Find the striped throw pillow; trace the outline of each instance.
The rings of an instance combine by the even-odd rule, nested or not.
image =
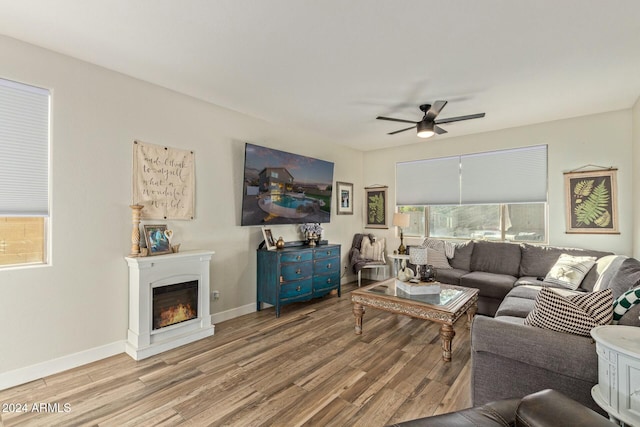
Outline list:
[[[596,262],[596,257],[590,256],[573,256],[566,254],[561,254],[555,264],[547,274],[544,281],[555,284],[559,286],[574,290],[578,288],[586,275]]]
[[[594,327],[611,323],[613,316],[613,301],[611,289],[587,293],[582,293],[565,297],[546,287],[541,289],[537,296],[533,309],[525,319],[523,324],[556,331],[587,336]]]
[[[385,260],[384,254],[385,246],[385,238],[377,238],[373,243],[368,236],[364,236],[362,240],[360,253],[362,259],[384,262]]]
[[[626,312],[632,308],[636,304],[640,303],[640,287],[629,290],[619,297],[613,304],[613,322],[616,323],[623,317]]]

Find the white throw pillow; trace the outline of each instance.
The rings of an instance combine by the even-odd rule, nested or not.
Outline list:
[[[555,264],[547,274],[544,281],[574,290],[578,288],[586,275],[596,262],[596,257],[590,256],[573,256],[566,254],[561,254]]]
[[[364,236],[362,240],[360,254],[361,258],[369,260],[378,261],[385,261],[384,255],[385,245],[385,238],[378,238],[372,243],[368,236]]]
[[[441,252],[435,249],[427,248],[427,258],[428,264],[432,266],[437,269],[452,269],[444,252]]]

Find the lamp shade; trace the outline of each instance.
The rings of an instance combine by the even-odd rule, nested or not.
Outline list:
[[[427,248],[419,247],[411,247],[409,254],[409,260],[412,264],[419,265],[428,265],[427,259],[427,255],[428,251]]]
[[[410,224],[410,215],[406,213],[394,213],[392,224],[399,227],[404,228],[408,227]]]
[[[421,138],[428,138],[434,135],[434,122],[431,120],[423,120],[417,124],[417,136]]]

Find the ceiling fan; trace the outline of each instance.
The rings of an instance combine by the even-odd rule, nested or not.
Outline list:
[[[436,101],[433,105],[429,104],[420,105],[420,109],[424,114],[423,118],[419,121],[413,121],[379,116],[375,119],[407,123],[413,123],[413,126],[388,133],[388,135],[392,135],[406,131],[417,127],[417,136],[423,138],[428,138],[436,134],[444,134],[448,132],[437,125],[441,124],[484,117],[486,113],[481,113],[444,119],[436,119],[436,118],[447,103],[447,101]]]

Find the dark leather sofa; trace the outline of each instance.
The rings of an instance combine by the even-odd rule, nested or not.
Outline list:
[[[579,427],[611,427],[615,425],[606,418],[555,390],[547,389],[524,397],[520,399],[511,399],[488,403],[484,405],[447,414],[413,420],[392,425],[406,427],[521,427]]]

